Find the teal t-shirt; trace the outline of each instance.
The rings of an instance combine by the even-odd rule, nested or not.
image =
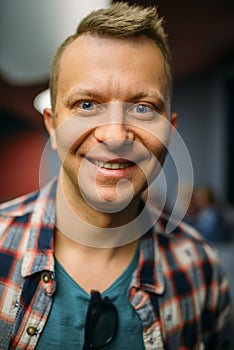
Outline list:
[[[86,314],[90,298],[90,295],[85,292],[67,273],[57,260],[55,267],[56,269],[57,287],[52,308],[47,321],[36,348],[38,350],[82,350],[84,335],[84,330]],[[107,296],[113,302],[117,309],[119,322],[116,336],[112,343],[103,348],[109,350],[130,350],[128,349],[140,350],[145,349],[142,336],[142,324],[138,315],[129,302],[128,297],[129,287],[133,272],[137,266],[138,262],[138,252],[137,252],[127,269],[121,275],[106,291],[102,293],[102,297]]]

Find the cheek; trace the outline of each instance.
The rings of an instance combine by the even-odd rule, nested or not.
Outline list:
[[[92,123],[85,122],[83,118],[76,117],[72,117],[67,119],[58,125],[56,129],[56,136],[58,152],[61,161],[64,161],[68,153],[75,152],[75,151],[91,131],[93,127]]]
[[[165,155],[163,154],[167,153],[168,147],[168,143],[164,142],[163,142],[160,140],[155,138],[151,139],[149,138],[148,142],[147,142],[146,146],[150,151],[156,158],[160,157],[161,159],[161,155]]]
[[[153,127],[150,133],[145,134],[144,139],[145,140],[144,145],[148,150],[151,154],[151,160],[148,164],[149,168],[152,173],[151,172],[150,178],[151,180],[151,175],[154,179],[161,170],[168,152],[168,148],[170,139],[170,133],[167,128],[161,128],[157,127],[159,128],[155,128],[155,132],[153,132]]]
[[[144,142],[144,146],[159,160],[162,158],[165,158],[165,154],[167,153],[169,144],[170,142],[170,132],[169,123],[165,123],[164,125],[157,125],[148,129],[147,132],[145,132],[141,134],[141,138]]]
[[[153,154],[159,150],[165,148],[163,147],[168,148],[169,142],[170,144],[171,132],[172,125],[171,123],[165,115],[156,114],[157,117],[152,121],[146,122],[144,124],[140,125],[136,125],[137,130],[136,132],[141,140],[144,144],[146,148],[150,150]]]

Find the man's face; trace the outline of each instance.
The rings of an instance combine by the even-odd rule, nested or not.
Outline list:
[[[47,110],[45,114],[45,122],[50,133],[56,130],[55,137],[53,145],[58,151],[67,181],[75,194],[100,210],[104,210],[106,203],[121,203],[125,205],[132,197],[136,198],[159,171],[165,157],[171,134],[171,126],[175,121],[175,117],[169,115],[169,105],[166,76],[163,57],[160,50],[153,41],[144,37],[127,41],[118,39],[94,37],[86,35],[82,35],[66,48],[61,59],[56,102],[54,114]]]

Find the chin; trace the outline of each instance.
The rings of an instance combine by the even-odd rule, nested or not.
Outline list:
[[[89,207],[91,207],[98,211],[106,213],[115,213],[125,210],[131,202],[134,196],[134,194],[132,190],[132,188],[125,189],[125,191],[118,191],[118,187],[117,190],[112,191],[112,193],[108,193],[107,191],[98,191],[98,190],[93,193],[90,190],[87,194],[87,191],[81,191],[83,199]]]

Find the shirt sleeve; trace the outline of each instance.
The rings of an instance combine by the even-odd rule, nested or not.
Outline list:
[[[206,291],[206,303],[202,315],[201,325],[202,327],[203,340],[206,350],[220,350],[228,349],[229,340],[231,332],[231,297],[229,289],[229,284],[225,273],[220,262],[217,252],[207,244],[205,248],[208,256],[208,261],[204,267],[204,279],[207,286]]]

